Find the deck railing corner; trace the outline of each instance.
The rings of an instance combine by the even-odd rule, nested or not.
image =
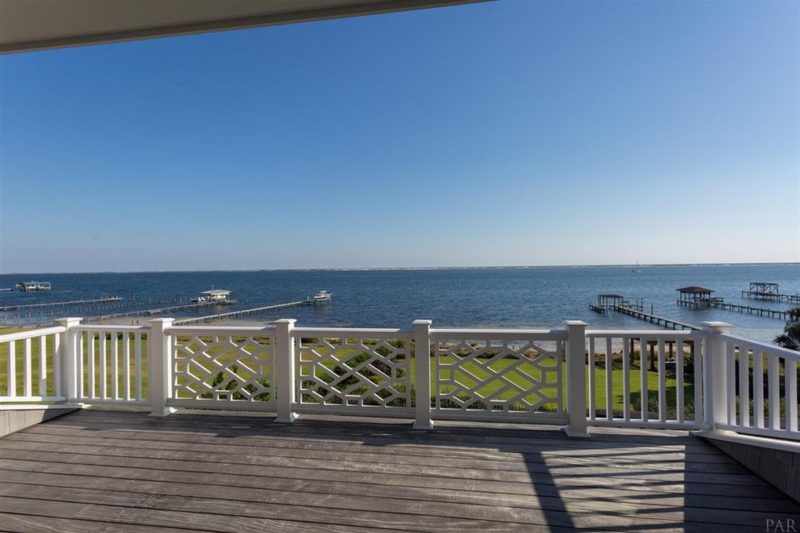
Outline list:
[[[167,416],[176,410],[167,404],[172,397],[172,336],[167,334],[165,330],[173,326],[174,318],[159,318],[150,320],[150,335],[148,341],[148,372],[149,396],[151,407],[151,416],[163,417]]]
[[[77,359],[79,338],[79,334],[74,328],[82,323],[82,318],[76,317],[70,317],[57,320],[56,323],[65,329],[59,336],[58,348],[55,353],[54,361],[58,366],[61,374],[53,377],[59,387],[60,391],[68,401],[78,397],[78,364]]]
[[[433,429],[433,423],[431,415],[431,370],[430,366],[431,352],[431,320],[415,320],[413,324],[414,346],[414,355],[416,362],[415,411],[414,429],[427,430]]]
[[[277,377],[276,394],[277,404],[276,402],[277,420],[286,423],[290,423],[297,419],[298,414],[292,409],[296,402],[295,379],[295,341],[292,335],[296,319],[280,319],[274,322],[275,328],[275,359],[274,363]]]
[[[569,423],[564,429],[566,434],[571,437],[582,438],[589,438],[586,411],[586,331],[587,323],[580,321],[566,321],[567,341],[566,357],[567,365],[567,410],[569,417]]]
[[[703,387],[705,391],[704,402],[704,429],[715,429],[720,425],[727,422],[727,374],[727,361],[725,357],[725,348],[724,343],[719,336],[730,332],[733,326],[724,322],[708,321],[701,324],[705,333],[703,340],[702,360],[704,381]]]

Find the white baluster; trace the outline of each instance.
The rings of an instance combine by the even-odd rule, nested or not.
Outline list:
[[[606,338],[605,378],[605,388],[606,416],[607,420],[613,420],[614,416],[613,411],[613,361],[612,340],[610,336]]]
[[[641,420],[643,423],[647,423],[649,419],[649,403],[648,380],[648,369],[649,365],[648,360],[648,342],[646,338],[642,337],[640,339],[640,392]]]
[[[779,380],[780,376],[779,369],[780,368],[778,355],[774,354],[768,354],[768,380],[769,402],[769,427],[774,430],[780,430],[780,399]]]
[[[595,357],[595,338],[588,338],[588,363],[585,371],[588,372],[589,420],[594,421],[596,418],[596,380]]]
[[[7,377],[8,375],[8,396],[13,398],[17,395],[16,388],[16,382],[17,378],[16,373],[16,341],[12,340],[8,342]]]
[[[123,389],[124,399],[127,401],[131,400],[130,373],[130,351],[131,351],[130,334],[126,330],[123,334]]]
[[[747,349],[739,344],[738,348],[739,366],[739,398],[740,424],[745,427],[750,426],[750,404],[749,381],[749,358]]]
[[[24,372],[23,376],[24,390],[24,396],[28,397],[32,396],[32,362],[31,337],[24,339]]]
[[[663,423],[667,420],[666,382],[665,348],[664,338],[659,338],[657,345],[658,388],[658,400],[659,402],[658,407],[659,421]]]
[[[727,373],[726,381],[727,389],[727,400],[726,398],[728,424],[733,425],[737,425],[735,385],[736,379],[736,360],[734,350],[734,343],[730,342],[725,342],[726,371]]]
[[[785,402],[786,430],[795,432],[798,431],[797,370],[797,361],[787,359],[785,363],[785,394],[786,398]]]
[[[764,400],[763,373],[763,355],[757,347],[752,346],[753,368],[753,396],[754,426],[757,428],[764,428]]]
[[[677,419],[679,423],[683,423],[685,420],[685,382],[684,375],[684,347],[683,340],[678,339],[676,343],[675,361],[676,375],[676,407]]]
[[[626,337],[622,337],[623,347],[623,403],[624,417],[625,421],[630,421],[631,414],[630,405],[630,339]]]
[[[45,397],[49,396],[48,389],[46,351],[47,336],[39,336],[39,396]]]

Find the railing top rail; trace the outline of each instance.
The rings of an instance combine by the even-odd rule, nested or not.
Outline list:
[[[468,337],[477,340],[487,339],[498,340],[522,340],[526,338],[535,338],[539,340],[563,340],[567,338],[567,334],[566,330],[560,329],[523,329],[475,328],[445,328],[443,329],[432,329],[430,333],[432,338],[438,339],[459,338]]]
[[[165,328],[165,333],[172,335],[176,335],[183,334],[216,336],[237,335],[274,336],[276,327],[271,325],[267,326],[180,326],[172,326]]]
[[[135,331],[150,330],[150,325],[132,325],[92,324],[81,324],[71,328],[77,331],[115,331],[119,332],[130,331]]]
[[[56,334],[65,332],[66,328],[62,326],[54,326],[51,327],[29,330],[0,335],[0,343],[11,341],[22,340],[29,338],[35,338],[44,335]]]
[[[413,333],[409,330],[396,328],[332,328],[310,327],[296,327],[291,330],[292,337],[344,337],[405,338],[409,339],[413,337]]]
[[[679,337],[702,338],[706,333],[702,331],[682,330],[655,330],[643,329],[633,330],[586,330],[586,336],[592,338],[618,337],[629,338],[637,338],[644,337],[652,339]]]
[[[775,353],[781,356],[798,361],[800,361],[800,352],[786,348],[763,342],[753,340],[729,334],[721,334],[717,337],[725,341],[731,342],[738,345],[740,344],[749,347],[757,348],[769,352]]]

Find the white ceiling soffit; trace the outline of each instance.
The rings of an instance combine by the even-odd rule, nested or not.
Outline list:
[[[0,54],[42,49],[196,33],[308,21],[468,3],[485,0],[0,0]]]

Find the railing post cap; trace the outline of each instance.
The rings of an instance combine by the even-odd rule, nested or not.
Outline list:
[[[568,320],[564,323],[568,326],[585,326],[589,325],[585,322],[580,320]]]
[[[77,325],[83,320],[83,318],[77,317],[70,317],[66,318],[56,319],[56,324],[67,327]]]
[[[297,322],[297,319],[289,319],[285,318],[283,319],[279,319],[274,321],[275,324],[288,324],[292,325]]]
[[[701,323],[702,328],[707,331],[714,332],[725,333],[731,330],[733,326],[729,323],[718,321],[706,321]]]
[[[174,322],[175,318],[156,318],[154,319],[150,319],[149,322],[152,323],[170,323]]]
[[[413,321],[414,326],[415,325],[430,325],[432,324],[432,320],[428,319],[418,319]]]

